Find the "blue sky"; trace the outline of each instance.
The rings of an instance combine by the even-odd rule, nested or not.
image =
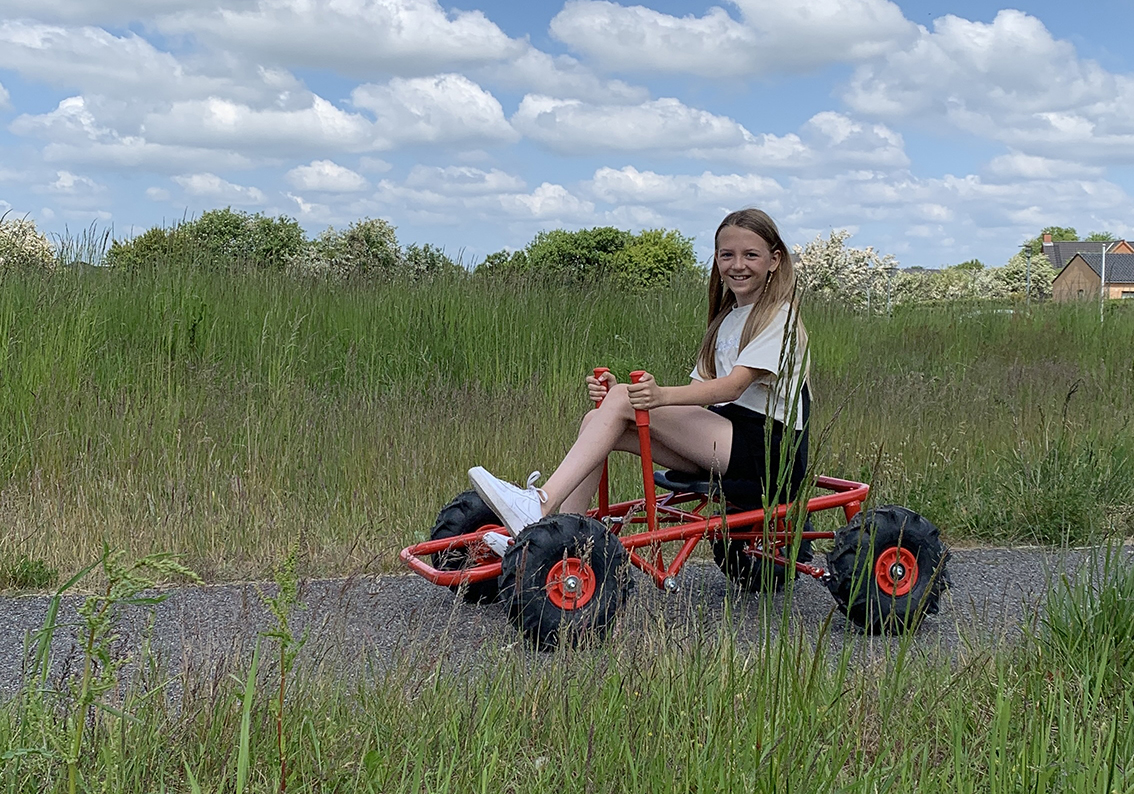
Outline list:
[[[1127,0],[1080,3],[894,2],[887,0],[739,0],[719,4],[665,0],[639,5],[592,0],[546,3],[485,0],[458,5],[418,0],[4,0],[0,14],[0,211],[28,216],[54,235],[96,223],[121,237],[221,206],[296,217],[311,233],[367,216],[389,219],[402,242],[433,243],[470,263],[497,249],[522,247],[541,228],[607,226],[680,229],[707,256],[716,224],[729,209],[759,205],[777,219],[790,245],[842,227],[853,232],[852,244],[895,255],[903,266],[936,267],[975,258],[1001,266],[1027,237],[1049,224],[1134,237],[1134,70],[1127,39],[1134,17]]]

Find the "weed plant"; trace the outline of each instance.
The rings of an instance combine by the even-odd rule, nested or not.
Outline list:
[[[271,562],[285,557],[294,538],[302,538],[303,576],[394,569],[397,549],[424,537],[441,505],[467,486],[465,471],[477,463],[516,481],[561,459],[587,407],[581,378],[595,365],[610,366],[621,379],[636,367],[650,370],[663,382],[685,382],[705,323],[704,287],[693,281],[633,296],[612,287],[527,286],[462,276],[425,283],[342,283],[262,271],[233,272],[194,268],[189,261],[125,272],[88,267],[49,274],[11,270],[0,275],[0,503],[6,523],[2,553],[40,561],[68,576],[98,557],[104,543],[135,557],[169,550],[209,580],[270,576]],[[1134,313],[1115,305],[1101,326],[1095,307],[1045,305],[1007,315],[963,307],[922,308],[869,318],[830,304],[803,307],[813,347],[814,422],[831,430],[827,447],[815,455],[817,471],[873,481],[876,501],[903,503],[937,522],[949,542],[1080,544],[1107,533],[1129,535],[1134,517],[1134,446],[1127,420],[1134,400]],[[613,481],[616,498],[641,493],[636,463],[615,461]]]

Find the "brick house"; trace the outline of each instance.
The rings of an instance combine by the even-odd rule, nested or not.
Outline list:
[[[1052,298],[1056,301],[1087,300],[1098,299],[1100,292],[1103,242],[1082,241],[1051,241],[1051,234],[1044,234],[1043,249],[1057,274],[1052,284]],[[1106,243],[1106,297],[1111,298],[1134,298],[1134,246],[1123,239]]]
[[[1052,296],[1054,301],[1097,300],[1100,294],[1102,258],[1100,253],[1076,253],[1056,277],[1052,285]],[[1106,253],[1106,297],[1114,299],[1134,299],[1134,253]]]

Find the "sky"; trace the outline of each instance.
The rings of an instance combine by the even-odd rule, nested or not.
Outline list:
[[[1026,0],[1003,6],[984,0],[737,0],[721,3],[657,0],[641,5],[592,0],[560,2],[381,0],[0,0],[0,214],[30,218],[49,235],[74,235],[93,224],[122,238],[222,207],[296,218],[311,234],[367,217],[389,220],[402,243],[433,244],[469,265],[496,250],[521,248],[541,229],[605,226],[676,229],[694,239],[699,257],[708,258],[716,225],[731,210],[754,205],[770,212],[790,246],[846,228],[852,245],[894,255],[903,267],[939,267],[975,258],[998,267],[1046,225],[1134,238],[1134,57],[1128,44],[1134,9],[1128,0]]]

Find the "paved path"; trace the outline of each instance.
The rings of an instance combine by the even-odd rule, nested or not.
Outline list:
[[[439,659],[461,661],[509,646],[520,648],[502,605],[472,606],[457,602],[450,592],[409,574],[305,582],[295,623],[310,630],[300,661],[305,670],[331,669],[339,671],[387,665],[412,653],[416,663],[428,664]],[[940,614],[927,619],[916,636],[917,646],[954,652],[972,641],[994,642],[1018,636],[1022,628],[1032,625],[1052,577],[1078,570],[1089,556],[1086,552],[1055,552],[1039,549],[977,549],[953,551],[949,564],[953,587],[943,596]],[[171,672],[195,672],[211,677],[226,669],[243,669],[258,634],[272,626],[260,594],[265,585],[231,584],[171,590],[166,600],[153,608],[125,608],[119,622],[118,652],[133,655],[147,636],[152,650]],[[735,618],[732,630],[741,644],[759,642],[766,631],[779,632],[786,599],[781,595],[773,598],[770,611],[760,608],[760,597],[736,594],[712,563],[694,562],[685,567],[679,594],[665,596],[640,577],[616,632],[646,640],[660,621],[681,633],[716,633],[730,603]],[[0,698],[15,691],[23,677],[25,639],[43,625],[48,599],[44,596],[0,597]],[[789,630],[818,630],[835,606],[826,588],[811,580],[800,580],[790,603]],[[73,622],[79,598],[67,598],[59,620],[69,625],[58,630],[54,643],[55,677],[74,667],[77,651]],[[865,637],[835,619],[829,640],[834,647],[853,641],[866,653],[884,650],[893,639]],[[1134,558],[1129,547],[1124,551],[1128,565]]]

